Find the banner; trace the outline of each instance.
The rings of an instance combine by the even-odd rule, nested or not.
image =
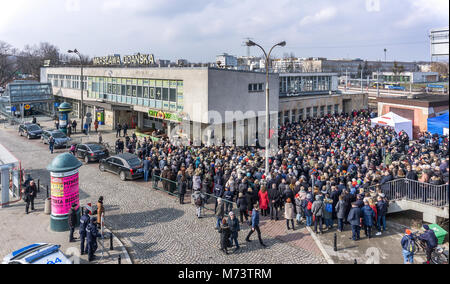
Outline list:
[[[73,203],[77,203],[77,210],[79,206],[79,174],[77,170],[76,173],[71,172],[69,176],[63,176],[61,177],[54,173],[51,173],[51,193],[52,215],[57,216],[67,215]]]

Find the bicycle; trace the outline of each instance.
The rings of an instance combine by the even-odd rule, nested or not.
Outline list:
[[[440,247],[436,247],[433,251],[431,256],[431,260],[433,264],[447,264],[449,263],[448,259],[449,261],[448,251],[445,251],[444,248]]]

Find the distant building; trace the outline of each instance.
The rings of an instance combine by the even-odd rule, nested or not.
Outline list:
[[[168,67],[171,63],[171,61],[170,60],[158,59],[156,62],[156,63],[158,66],[159,67]]]
[[[218,55],[216,58],[217,67],[227,69],[236,69],[238,66],[238,59],[234,56],[225,53],[221,55]]]
[[[189,64],[188,60],[184,59],[178,59],[176,63],[178,64],[176,65],[182,67],[189,66]]]
[[[379,74],[381,82],[404,83],[414,83],[412,84],[421,83],[430,83],[439,82],[439,73],[435,72],[404,72],[397,74],[393,72],[383,72]],[[373,78],[377,81],[377,74],[375,71],[373,74]]]

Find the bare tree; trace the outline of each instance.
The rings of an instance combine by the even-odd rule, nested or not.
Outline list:
[[[15,75],[19,70],[16,56],[17,50],[9,44],[0,40],[0,86],[2,86],[14,78]]]
[[[449,73],[449,64],[444,62],[432,62],[431,67],[431,71],[433,72],[437,72],[442,77],[448,77]]]

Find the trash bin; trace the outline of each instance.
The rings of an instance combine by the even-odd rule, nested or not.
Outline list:
[[[432,224],[428,226],[430,227],[430,229],[434,231],[436,236],[438,240],[438,244],[441,245],[444,243],[445,236],[449,233],[442,228],[436,224]]]
[[[50,215],[51,213],[51,198],[47,198],[45,201],[44,213],[47,215]]]

